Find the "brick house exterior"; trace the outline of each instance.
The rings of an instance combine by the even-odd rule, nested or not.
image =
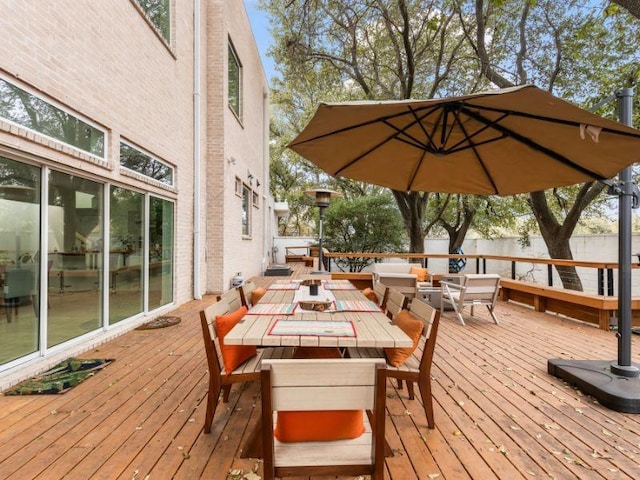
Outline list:
[[[268,262],[272,224],[268,185],[268,86],[242,0],[166,0],[170,9],[169,36],[166,40],[137,0],[0,0],[0,78],[105,131],[104,158],[100,158],[5,119],[0,113],[0,158],[87,179],[102,185],[120,187],[161,199],[173,207],[171,266],[172,275],[171,298],[158,309],[145,308],[141,313],[112,325],[103,318],[99,328],[54,348],[46,348],[43,338],[35,352],[0,361],[0,379],[25,375],[30,369],[39,368],[112,337],[205,293],[218,293],[229,288],[233,276],[240,271],[245,278],[261,273]],[[174,180],[171,185],[120,167],[121,141],[134,146],[173,170]],[[228,68],[230,43],[241,66],[240,85],[241,113],[238,117],[228,105]],[[243,188],[249,194],[249,234],[243,234]],[[100,294],[109,299],[109,293],[105,287]],[[0,330],[5,320],[0,310]]]

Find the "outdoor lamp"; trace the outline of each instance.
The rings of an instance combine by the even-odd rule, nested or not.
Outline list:
[[[319,270],[312,273],[324,273],[323,270],[323,223],[325,216],[325,209],[329,206],[331,198],[341,197],[342,196],[339,192],[323,188],[317,188],[304,192],[309,196],[315,199],[315,204],[319,209]]]

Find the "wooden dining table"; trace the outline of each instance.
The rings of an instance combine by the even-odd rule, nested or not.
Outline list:
[[[357,289],[349,288],[343,283],[325,282],[320,287],[317,296],[308,295],[308,287],[301,285],[296,288],[286,289],[276,287],[268,290],[257,306],[251,308],[248,313],[225,337],[225,343],[231,345],[253,345],[266,347],[287,346],[311,347],[410,347],[414,344],[411,339]],[[350,336],[343,336],[339,332],[334,336],[330,331],[321,329],[313,330],[314,322],[324,325],[339,325],[343,322],[349,322],[353,327],[354,333]],[[321,312],[307,311],[300,308],[299,300],[329,300],[334,302],[329,310]],[[277,334],[276,323],[291,321],[302,327],[298,333],[293,327],[288,329],[289,335]],[[331,290],[332,285],[340,287]]]
[[[319,286],[317,295],[310,295],[310,288],[295,281],[280,280],[272,284],[258,304],[250,309],[248,313],[225,337],[225,345],[253,345],[265,347],[292,346],[301,348],[314,347],[340,348],[345,347],[413,347],[413,341],[376,306],[346,280],[336,281],[323,281]],[[242,448],[240,458],[262,458],[261,421],[258,421]],[[331,307],[324,312],[307,311],[300,308],[299,302],[308,300],[331,301]],[[287,334],[277,334],[278,322],[285,322],[283,326]],[[334,324],[340,326],[336,333],[328,332]],[[353,330],[348,335],[344,335],[346,323]],[[393,455],[387,443],[385,450],[387,456]],[[322,327],[314,330],[316,324]]]

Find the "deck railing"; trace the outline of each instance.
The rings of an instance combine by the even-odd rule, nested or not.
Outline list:
[[[340,258],[373,259],[374,263],[390,259],[401,259],[418,263],[436,273],[448,273],[449,259],[464,259],[467,263],[464,272],[469,273],[498,273],[503,277],[515,280],[523,280],[552,287],[556,286],[562,288],[562,281],[556,267],[575,267],[577,276],[585,292],[606,296],[616,296],[617,277],[613,274],[618,268],[618,262],[608,262],[586,261],[494,255],[468,254],[414,253],[373,253],[355,252],[345,253],[329,252],[324,255],[331,260],[329,267],[335,264],[335,260]],[[640,266],[634,263],[633,268],[639,271]],[[543,268],[542,272],[539,267]]]

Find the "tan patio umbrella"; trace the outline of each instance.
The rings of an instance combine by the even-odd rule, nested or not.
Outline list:
[[[640,160],[640,131],[600,117],[533,86],[522,86],[446,99],[322,103],[305,129],[288,146],[331,175],[349,178],[404,191],[509,195],[610,178],[624,168]]]
[[[619,308],[618,361],[549,359],[548,372],[579,386],[584,391],[595,396],[603,405],[620,411],[640,413],[640,366],[631,363],[631,200],[632,194],[630,165],[640,161],[640,132],[628,126],[594,115],[533,86],[523,86],[446,99],[370,102],[322,103],[305,129],[288,146],[330,174],[375,184],[403,191],[509,195],[611,178],[622,171],[617,187],[620,191],[619,246]],[[622,89],[616,94],[620,102],[620,114],[626,124],[631,124],[631,89]]]

